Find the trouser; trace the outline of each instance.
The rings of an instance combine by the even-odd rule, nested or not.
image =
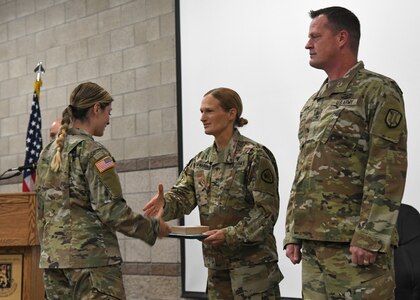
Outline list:
[[[233,269],[224,269],[220,270],[212,269],[208,269],[208,300],[228,300],[232,299],[239,300],[247,299],[252,300],[275,300],[280,299],[279,283],[283,278],[276,262],[265,264],[241,267]]]
[[[394,299],[395,280],[393,262],[393,253],[392,249],[389,253],[378,253],[375,263],[367,266],[360,266],[352,264],[350,251],[348,243],[321,242],[304,240],[302,247],[302,291],[303,299],[308,300],[342,299],[349,300],[367,299],[372,300],[385,300]]]
[[[102,299],[109,300],[126,300],[120,265],[112,265],[103,267],[79,269],[44,269],[44,282],[46,297],[49,300],[93,300]]]

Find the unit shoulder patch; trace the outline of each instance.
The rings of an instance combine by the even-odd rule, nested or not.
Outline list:
[[[395,128],[399,125],[402,118],[402,114],[398,111],[394,109],[389,109],[386,116],[385,121],[388,127],[391,128]]]
[[[261,179],[265,182],[269,184],[275,183],[274,182],[274,178],[273,174],[270,169],[269,170],[268,168],[264,170],[261,174]]]

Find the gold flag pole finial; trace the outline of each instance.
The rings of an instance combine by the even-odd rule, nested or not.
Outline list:
[[[40,61],[35,68],[34,71],[37,74],[35,83],[34,84],[34,89],[38,96],[39,99],[40,88],[42,85],[41,74],[45,73],[45,70],[42,65],[42,62]]]

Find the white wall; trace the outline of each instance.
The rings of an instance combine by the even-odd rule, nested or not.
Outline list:
[[[279,265],[285,277],[280,286],[283,297],[300,297],[300,265],[294,266],[286,258],[282,249],[286,208],[290,189],[293,179],[298,151],[297,133],[300,109],[311,94],[317,90],[326,76],[324,72],[310,68],[308,52],[305,48],[310,20],[308,11],[334,5],[343,6],[353,11],[360,19],[362,31],[359,59],[364,61],[366,68],[396,79],[404,93],[409,132],[409,169],[404,202],[420,209],[416,196],[420,194],[419,185],[414,182],[420,171],[420,145],[414,138],[420,136],[420,92],[417,73],[420,69],[419,49],[420,21],[418,14],[420,4],[414,0],[398,2],[387,0],[354,0],[350,1],[302,0],[180,0],[181,24],[181,42],[184,163],[213,142],[213,138],[205,135],[200,120],[199,108],[203,94],[212,88],[223,86],[233,88],[241,95],[244,106],[243,116],[249,120],[249,124],[242,129],[241,133],[269,147],[276,157],[280,173],[280,183],[281,211],[275,230],[280,258]],[[199,241],[188,241],[186,249],[186,291],[205,291],[206,269],[202,267],[201,246]],[[187,224],[199,224],[197,214],[186,218]]]

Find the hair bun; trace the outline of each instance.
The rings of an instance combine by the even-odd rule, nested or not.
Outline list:
[[[238,123],[239,127],[245,126],[244,125],[248,124],[248,120],[242,117],[240,117],[239,120],[239,125]]]

